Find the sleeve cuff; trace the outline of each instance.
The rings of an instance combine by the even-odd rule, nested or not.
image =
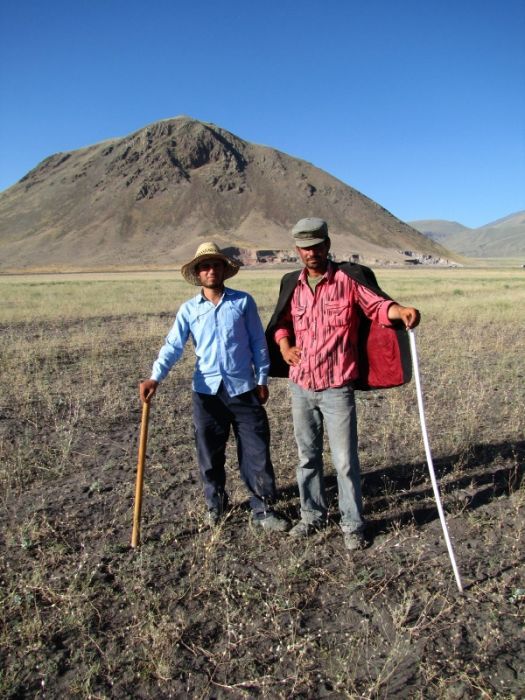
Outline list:
[[[388,312],[391,306],[397,302],[392,301],[388,301],[382,305],[378,316],[378,320],[381,325],[388,327],[392,327],[394,324],[388,317]]]
[[[262,385],[266,386],[268,383],[268,374],[266,373],[262,373],[262,372],[258,374],[257,379],[257,385]]]
[[[275,342],[278,344],[281,339],[285,337],[290,337],[288,331],[284,329],[280,329],[275,332],[274,337]]]

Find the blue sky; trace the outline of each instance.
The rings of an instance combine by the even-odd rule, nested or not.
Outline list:
[[[216,124],[249,141],[269,145],[315,164],[367,195],[403,220],[434,218],[455,220],[474,228],[525,208],[525,0],[267,0],[260,2],[185,0],[67,0],[3,0],[0,12],[0,190],[6,189],[44,158],[56,152],[76,149],[106,139],[127,134],[157,120],[183,114]]]

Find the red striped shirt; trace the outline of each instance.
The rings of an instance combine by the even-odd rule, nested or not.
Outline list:
[[[316,391],[343,386],[358,378],[357,355],[357,342],[359,319],[359,308],[373,321],[386,326],[392,326],[387,314],[392,301],[384,299],[329,264],[327,271],[315,288],[315,293],[308,285],[306,269],[302,271],[292,297],[278,323],[274,336],[276,342],[285,337],[295,336],[295,345],[301,349],[301,359],[298,365],[290,367],[290,379],[303,388]]]

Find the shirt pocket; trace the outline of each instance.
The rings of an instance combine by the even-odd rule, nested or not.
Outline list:
[[[308,325],[308,321],[305,306],[296,306],[292,311],[293,326],[295,332],[299,331],[303,331],[307,329]]]
[[[350,324],[351,314],[351,306],[349,302],[335,301],[325,301],[324,306],[324,321],[328,327],[338,327],[347,326]]]
[[[242,308],[235,304],[225,304],[220,310],[220,316],[222,329],[227,338],[242,337],[245,332],[245,320]]]

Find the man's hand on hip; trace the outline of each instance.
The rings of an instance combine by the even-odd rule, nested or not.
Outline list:
[[[288,365],[295,365],[299,364],[301,357],[301,349],[296,346],[291,346],[288,337],[283,337],[279,342],[279,347],[283,358]]]

